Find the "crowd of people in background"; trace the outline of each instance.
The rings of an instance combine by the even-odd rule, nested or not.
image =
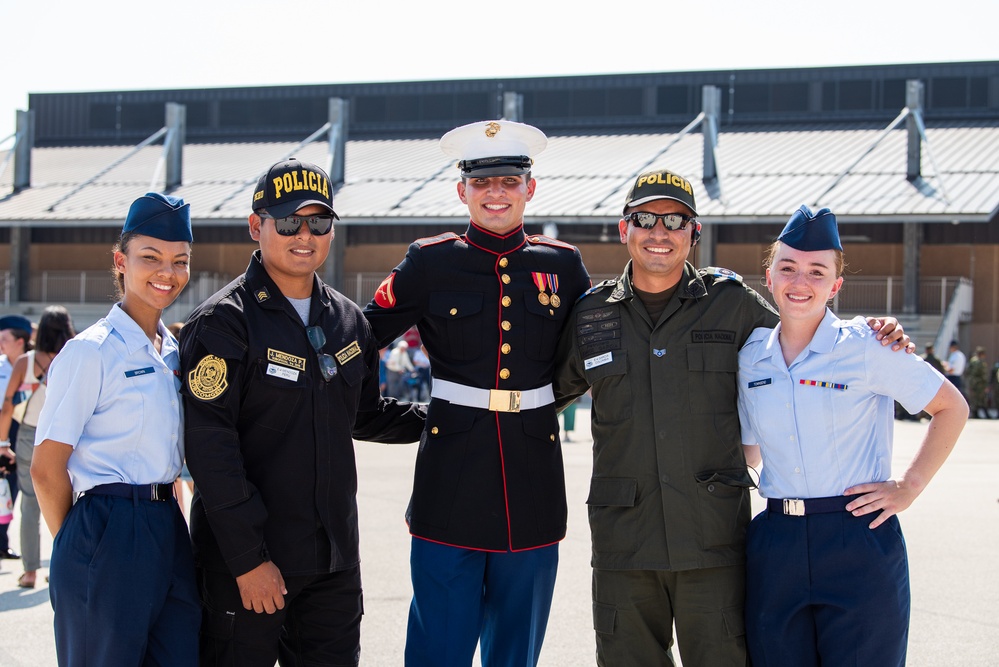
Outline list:
[[[933,343],[926,343],[922,357],[927,363],[943,375],[962,392],[969,404],[969,418],[974,419],[999,419],[999,360],[990,365],[988,361],[986,349],[977,345],[971,358],[961,351],[959,342],[952,339],[945,359],[938,356]],[[928,416],[924,413],[917,415],[910,415],[896,404],[896,417],[902,420],[920,420]]]
[[[417,330],[414,326],[390,346],[380,350],[380,387],[383,395],[407,401],[420,402],[430,402],[431,378],[430,360]]]
[[[0,411],[0,456],[5,462],[4,474],[11,488],[11,497],[21,494],[20,515],[20,555],[10,549],[5,527],[2,532],[2,557],[6,559],[21,559],[24,570],[16,582],[19,588],[35,588],[36,574],[41,564],[40,541],[40,510],[30,473],[39,416],[46,398],[49,368],[65,344],[76,335],[71,317],[64,306],[52,305],[45,308],[37,325],[20,316],[5,317],[0,322],[2,333],[0,365],[11,370],[2,374],[6,379],[3,407]]]

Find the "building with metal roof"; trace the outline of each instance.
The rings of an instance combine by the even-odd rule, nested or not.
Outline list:
[[[75,296],[107,306],[109,252],[131,200],[149,190],[167,191],[191,203],[196,243],[192,299],[243,269],[253,245],[245,231],[252,185],[267,166],[290,154],[326,166],[336,184],[337,239],[325,277],[360,302],[367,301],[379,279],[401,259],[411,239],[467,226],[467,211],[455,195],[456,169],[437,147],[438,137],[456,124],[503,116],[537,125],[550,136],[549,148],[536,159],[537,192],[526,213],[530,230],[551,232],[579,246],[591,273],[602,277],[620,271],[628,256],[615,231],[624,196],[638,172],[664,165],[694,181],[704,235],[692,259],[697,265],[720,264],[749,276],[759,276],[763,250],[800,203],[830,207],[840,220],[851,271],[839,310],[898,315],[924,339],[957,336],[966,344],[999,349],[999,161],[999,62],[480,80],[30,95],[29,111],[19,113],[19,133],[0,145],[0,243],[0,271],[7,270],[6,308]],[[54,288],[53,276],[68,271],[70,287]]]

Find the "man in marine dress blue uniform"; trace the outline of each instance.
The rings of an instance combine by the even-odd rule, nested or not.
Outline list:
[[[414,487],[407,518],[412,536],[411,566],[414,591],[406,645],[407,667],[469,667],[478,641],[484,665],[536,665],[547,625],[557,565],[558,544],[566,532],[566,500],[558,424],[551,384],[556,344],[573,303],[590,284],[578,250],[554,239],[524,232],[524,210],[537,185],[531,176],[532,158],[548,144],[544,133],[528,125],[500,120],[473,123],[448,132],[441,140],[442,151],[459,160],[458,197],[469,209],[470,223],[463,235],[449,233],[412,243],[403,262],[383,281],[365,312],[382,347],[416,324],[431,361],[433,380],[428,417],[416,464]]]

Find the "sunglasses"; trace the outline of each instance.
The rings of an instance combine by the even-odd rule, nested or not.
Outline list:
[[[293,236],[297,234],[303,223],[307,224],[310,231],[313,235],[320,236],[328,234],[332,229],[334,217],[330,215],[304,216],[297,216],[293,215],[285,218],[278,218],[265,214],[260,214],[260,218],[272,219],[275,225],[275,229],[278,234],[284,236]]]
[[[318,326],[311,326],[305,329],[310,343],[316,352],[320,370],[325,381],[328,382],[337,374],[337,367],[334,358],[328,354],[321,353],[322,348],[326,342],[326,337],[322,328]]]
[[[695,221],[695,218],[678,213],[660,215],[649,212],[634,212],[625,217],[634,227],[648,230],[652,230],[658,221],[662,221],[665,228],[669,231],[683,230],[688,224]]]

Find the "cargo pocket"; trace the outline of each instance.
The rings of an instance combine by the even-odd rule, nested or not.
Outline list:
[[[635,508],[638,492],[636,478],[592,478],[587,502],[591,527],[592,546],[594,554],[619,553],[633,553],[637,548],[638,536],[643,533],[638,525],[632,525],[635,521]]]
[[[743,637],[746,633],[744,618],[744,612],[742,607],[730,607],[722,611],[724,621],[726,637],[731,638]]]
[[[744,544],[746,527],[750,519],[751,510],[748,489],[753,488],[754,484],[746,468],[703,472],[695,475],[700,522],[701,542],[702,548],[716,548]]]
[[[617,611],[614,606],[600,603],[594,602],[592,606],[593,622],[593,628],[595,632],[610,635],[614,633]]]

